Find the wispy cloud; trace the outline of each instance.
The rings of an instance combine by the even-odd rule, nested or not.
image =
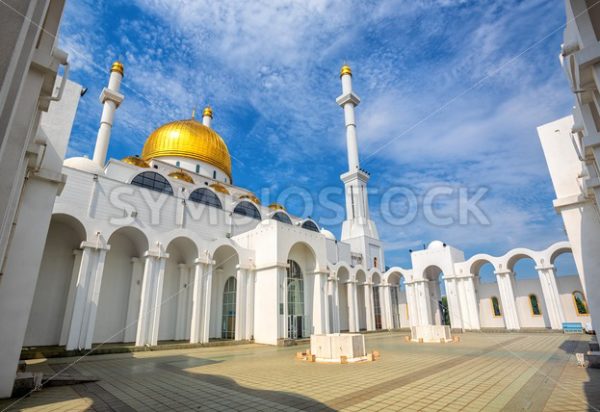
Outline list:
[[[278,193],[295,184],[317,193],[321,187],[342,185],[337,176],[347,168],[342,110],[334,104],[340,90],[338,68],[344,60],[353,65],[355,89],[363,100],[358,109],[359,142],[364,166],[372,172],[371,187],[378,189],[401,184],[421,195],[433,185],[489,189],[482,206],[492,224],[438,227],[421,218],[403,228],[385,226],[377,196],[370,200],[374,217],[389,248],[388,260],[408,266],[405,248],[439,238],[466,250],[467,254],[483,251],[498,253],[517,245],[541,246],[564,237],[560,221],[550,208],[553,195],[534,127],[568,113],[570,98],[556,58],[561,33],[549,37],[515,61],[511,59],[564,22],[563,7],[559,1],[508,2],[492,4],[475,1],[390,1],[374,5],[366,2],[325,0],[268,2],[142,0],[134,2],[68,2],[61,42],[72,54],[74,78],[91,89],[82,102],[72,140],[71,153],[90,152],[101,109],[95,98],[107,80],[107,69],[113,59],[124,60],[126,73],[123,88],[126,99],[117,115],[109,154],[116,157],[139,152],[147,135],[161,123],[190,116],[192,107],[210,103],[215,110],[214,128],[224,137],[234,157],[234,182],[257,192],[266,187]],[[416,127],[412,127],[441,107],[445,108]],[[313,216],[318,219],[323,210],[318,207]]]

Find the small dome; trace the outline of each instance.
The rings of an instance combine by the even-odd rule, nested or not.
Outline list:
[[[278,203],[273,203],[269,205],[268,208],[275,211],[278,210],[286,211],[285,207],[282,205]]]
[[[231,179],[231,158],[224,140],[213,130],[194,119],[188,119],[171,122],[161,126],[151,133],[144,145],[141,157],[147,161],[151,159],[167,156],[183,157],[198,160],[212,165],[224,172]]]
[[[442,242],[438,240],[434,240],[428,245],[428,249],[441,249],[445,247],[445,244]]]
[[[122,162],[143,168],[148,168],[150,167],[149,163],[140,158],[136,156],[128,156],[124,158],[123,157]]]
[[[241,195],[238,199],[243,200],[241,199],[246,199],[251,201],[258,205],[261,205],[261,203],[259,199],[253,194],[252,193],[248,193],[248,194]]]
[[[219,183],[214,183],[208,186],[214,190],[215,191],[224,194],[229,195],[230,193],[227,189],[226,187]]]
[[[90,159],[86,157],[74,157],[65,160],[63,164],[64,166],[94,174],[103,174],[104,170],[98,165]]]
[[[322,228],[320,231],[320,233],[326,237],[327,239],[334,240],[335,242],[336,238],[335,235],[330,231],[326,229]]]
[[[179,171],[171,172],[168,176],[172,178],[172,179],[184,181],[193,184],[194,182],[191,176],[180,169]]]

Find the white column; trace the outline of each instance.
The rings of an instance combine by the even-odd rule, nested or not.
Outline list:
[[[81,247],[83,249],[80,268],[77,281],[72,318],[67,339],[66,350],[78,349],[91,349],[99,297],[100,289],[106,254],[110,247],[90,242],[82,242]]]
[[[137,257],[131,258],[132,270],[129,293],[127,314],[126,317],[126,327],[124,335],[124,342],[135,342],[137,329],[137,323],[139,319],[139,315],[141,296],[141,287],[143,278],[144,268],[142,260]]]
[[[204,260],[196,259],[194,263],[195,263],[193,278],[192,297],[192,311],[191,322],[190,343],[197,343],[201,342],[202,330],[203,295],[203,283],[206,264]]]
[[[206,270],[204,274],[203,285],[203,293],[202,316],[202,331],[200,341],[202,343],[208,343],[210,335],[210,322],[211,310],[212,288],[213,267],[214,263],[211,263],[206,266]]]
[[[548,312],[548,316],[552,329],[560,330],[565,319],[564,312],[560,301],[560,297],[556,281],[555,268],[552,264],[544,267],[540,266],[535,267],[539,276],[546,308]]]
[[[247,270],[244,268],[238,265],[236,273],[236,298],[235,331],[234,333],[236,342],[237,341],[245,339],[245,317],[246,297],[247,293],[246,289],[247,277]]]
[[[79,270],[81,266],[82,250],[78,249],[73,251],[74,261],[69,288],[63,321],[59,343],[60,347],[66,345],[68,337],[71,320],[73,313],[74,302]]]
[[[253,339],[254,329],[254,310],[255,288],[255,280],[256,272],[251,269],[247,269],[246,299],[245,314],[245,334],[244,338],[247,340]]]
[[[498,271],[495,272],[499,289],[503,316],[505,321],[506,328],[509,330],[520,330],[520,321],[519,321],[514,292],[514,273],[510,271]]]
[[[419,280],[412,283],[414,290],[415,309],[414,313],[416,316],[415,325],[434,325],[434,320],[431,308],[431,298],[429,290],[429,281],[425,280]],[[414,315],[412,311],[410,315]]]
[[[391,300],[389,285],[385,284],[381,284],[379,288],[380,296],[381,311],[382,325],[382,329],[392,329],[393,323],[391,319],[391,303],[390,298]]]
[[[313,273],[313,306],[312,311],[313,333],[316,334],[323,334],[327,333],[327,312],[326,289],[328,272],[320,272],[318,271]]]
[[[355,333],[359,331],[359,323],[357,303],[356,281],[348,281],[346,284],[347,290],[348,310],[349,332]]]
[[[138,325],[136,336],[136,346],[153,346],[157,345],[160,314],[162,303],[162,297],[166,259],[170,256],[163,252],[159,246],[158,250],[152,250],[145,253],[145,262],[140,305]]]
[[[177,308],[176,315],[175,336],[175,340],[181,340],[185,339],[186,326],[187,320],[187,293],[188,271],[187,265],[181,263],[178,264],[179,274],[179,287],[176,299]]]
[[[463,303],[459,297],[458,284],[457,278],[448,278],[444,277],[445,286],[448,309],[450,319],[451,327],[453,328],[460,329],[464,328],[462,313],[462,307]]]
[[[100,126],[98,131],[96,143],[93,156],[93,160],[99,167],[104,168],[110,139],[111,132],[115,111],[123,100],[124,96],[119,93],[121,81],[123,77],[123,67],[118,61],[112,65],[108,88],[103,89],[100,96],[100,101],[103,105],[103,109]]]
[[[476,276],[472,275],[467,278],[463,278],[463,282],[465,293],[470,322],[470,330],[480,330],[481,328],[480,324],[479,307],[476,291],[475,278]]]
[[[339,299],[338,280],[334,277],[329,278],[329,279],[329,284],[331,299],[331,306],[329,309],[331,314],[332,322],[331,329],[331,333],[340,333],[339,308]]]

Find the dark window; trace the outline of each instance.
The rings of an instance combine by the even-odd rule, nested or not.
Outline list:
[[[498,298],[494,296],[491,299],[493,311],[493,313],[495,317],[499,317],[501,316],[501,312]]]
[[[532,294],[533,295],[529,295],[530,304],[532,313],[535,316],[541,315],[541,311],[539,306],[538,299],[536,295]]]
[[[260,214],[258,210],[252,203],[244,201],[243,201],[239,203],[238,203],[234,210],[234,213],[245,216],[260,220],[261,218]]]
[[[200,173],[200,165],[196,165],[196,173]]]
[[[279,212],[275,212],[271,217],[271,219],[277,220],[277,221],[288,224],[292,224],[291,220],[285,213]]]
[[[222,205],[217,195],[210,190],[206,188],[200,188],[195,190],[190,194],[189,199],[194,202],[204,204],[221,209],[222,209]]]
[[[165,177],[155,172],[148,171],[138,174],[131,182],[131,184],[142,187],[159,192],[170,194],[172,195],[173,193],[172,187]]]
[[[180,167],[180,161],[176,161],[176,167]]]
[[[319,232],[319,230],[317,226],[313,221],[307,220],[302,224],[302,228],[316,232]]]
[[[588,315],[589,313],[585,297],[584,296],[580,291],[576,291],[572,294],[574,301],[576,310],[578,315]]]
[[[216,178],[217,173],[215,169],[213,172],[213,179],[217,179]]]

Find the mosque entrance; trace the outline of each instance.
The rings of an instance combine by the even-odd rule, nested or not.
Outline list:
[[[297,339],[303,337],[304,297],[304,282],[301,267],[295,260],[288,260],[287,276],[288,324],[288,339]]]
[[[222,321],[222,339],[235,339],[236,306],[236,279],[232,276],[226,281],[223,294]]]

